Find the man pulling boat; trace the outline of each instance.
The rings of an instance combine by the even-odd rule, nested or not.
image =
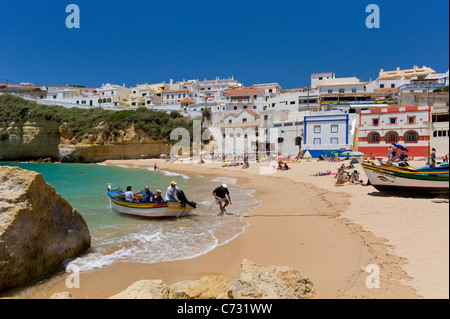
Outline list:
[[[217,204],[219,205],[221,212],[219,215],[223,215],[224,213],[228,215],[234,215],[231,213],[227,213],[226,208],[229,204],[232,205],[231,198],[227,185],[228,184],[222,184],[222,185],[216,188],[212,193],[215,199]]]

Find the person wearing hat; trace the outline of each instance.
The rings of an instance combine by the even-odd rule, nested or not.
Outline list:
[[[212,194],[216,200],[216,203],[219,205],[221,212],[220,214],[226,213],[226,207],[230,204],[232,204],[231,199],[231,197],[228,188],[226,184],[222,184],[222,185],[216,188],[212,193]]]
[[[161,190],[158,189],[152,197],[152,202],[155,203],[160,203],[164,202],[164,200],[161,195]]]
[[[176,192],[178,189],[176,185],[178,184],[174,181],[173,180],[167,190],[165,198],[166,203],[167,202],[175,202],[179,201],[176,199]]]

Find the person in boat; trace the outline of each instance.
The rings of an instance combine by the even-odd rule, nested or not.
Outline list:
[[[140,202],[146,202],[146,203],[150,202],[153,196],[153,193],[150,191],[149,186],[146,186],[144,190],[141,191],[134,194],[134,195],[138,195],[141,194],[142,196],[142,201]]]
[[[132,190],[132,186],[128,186],[126,192],[124,193],[125,197],[125,201],[130,202],[134,202],[135,200],[134,194],[133,194]]]
[[[398,166],[402,167],[406,167],[409,166],[408,161],[407,163],[408,155],[403,152],[401,152],[400,157],[400,161],[398,165]]]
[[[184,190],[178,189],[177,188],[176,195],[177,197],[180,202],[181,202],[183,208],[186,204],[187,204],[195,209],[196,207],[196,203],[188,200],[186,196],[183,191]]]
[[[161,190],[157,189],[159,190],[156,190],[155,194],[153,194],[152,198],[152,202],[155,203],[163,203],[164,201],[164,200],[161,195]]]
[[[226,184],[222,184],[222,185],[216,188],[212,193],[215,199],[217,204],[219,205],[221,212],[221,214],[226,213],[226,207],[230,204],[232,204],[231,199],[231,197],[228,188]]]
[[[174,181],[173,180],[167,190],[165,198],[166,203],[167,202],[176,202],[178,201],[176,197],[176,191],[178,190],[177,183]]]

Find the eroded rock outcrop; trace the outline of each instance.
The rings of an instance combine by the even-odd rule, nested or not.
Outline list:
[[[197,280],[189,280],[176,283],[169,287],[160,280],[146,280],[140,281],[132,285],[124,291],[110,298],[111,299],[299,299],[312,298],[314,291],[313,283],[307,278],[301,276],[299,272],[290,267],[284,266],[274,266],[262,267],[246,259],[241,262],[241,269],[239,275],[234,279],[228,276],[223,275],[217,276],[207,276]]]
[[[85,220],[63,197],[58,194],[52,186],[46,183],[42,175],[15,167],[1,166],[0,171],[0,290],[19,286],[52,274],[60,269],[61,264],[64,260],[76,257],[90,247],[91,239]]]
[[[262,267],[254,263],[247,259],[242,261],[239,275],[235,280],[229,292],[229,297],[233,299],[303,299],[312,297],[314,290],[313,284],[309,279],[304,277],[296,270],[290,267],[284,266],[274,266]]]

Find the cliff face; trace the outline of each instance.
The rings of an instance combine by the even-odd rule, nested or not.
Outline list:
[[[5,130],[0,141],[0,160],[26,160],[42,158],[51,158],[55,160],[59,159],[59,151],[58,147],[60,142],[60,137],[59,124],[52,121],[41,120],[39,121],[20,123],[15,123]]]
[[[39,121],[27,122],[23,124],[17,123],[10,126],[0,137],[0,160],[6,161],[19,160],[35,160],[43,158],[51,158],[52,160],[66,162],[97,162],[109,159],[136,158],[149,157],[158,157],[160,154],[169,152],[170,146],[163,142],[150,139],[145,133],[137,131],[132,127],[124,131],[120,131],[115,134],[109,134],[103,133],[86,135],[82,141],[75,140],[73,132],[64,124],[60,126],[57,122],[41,120]]]
[[[65,199],[58,194],[52,186],[46,183],[42,175],[15,167],[2,166],[0,170],[0,290],[16,287],[53,274],[59,270],[63,261],[67,259],[73,259],[90,247],[91,239],[85,220]]]

